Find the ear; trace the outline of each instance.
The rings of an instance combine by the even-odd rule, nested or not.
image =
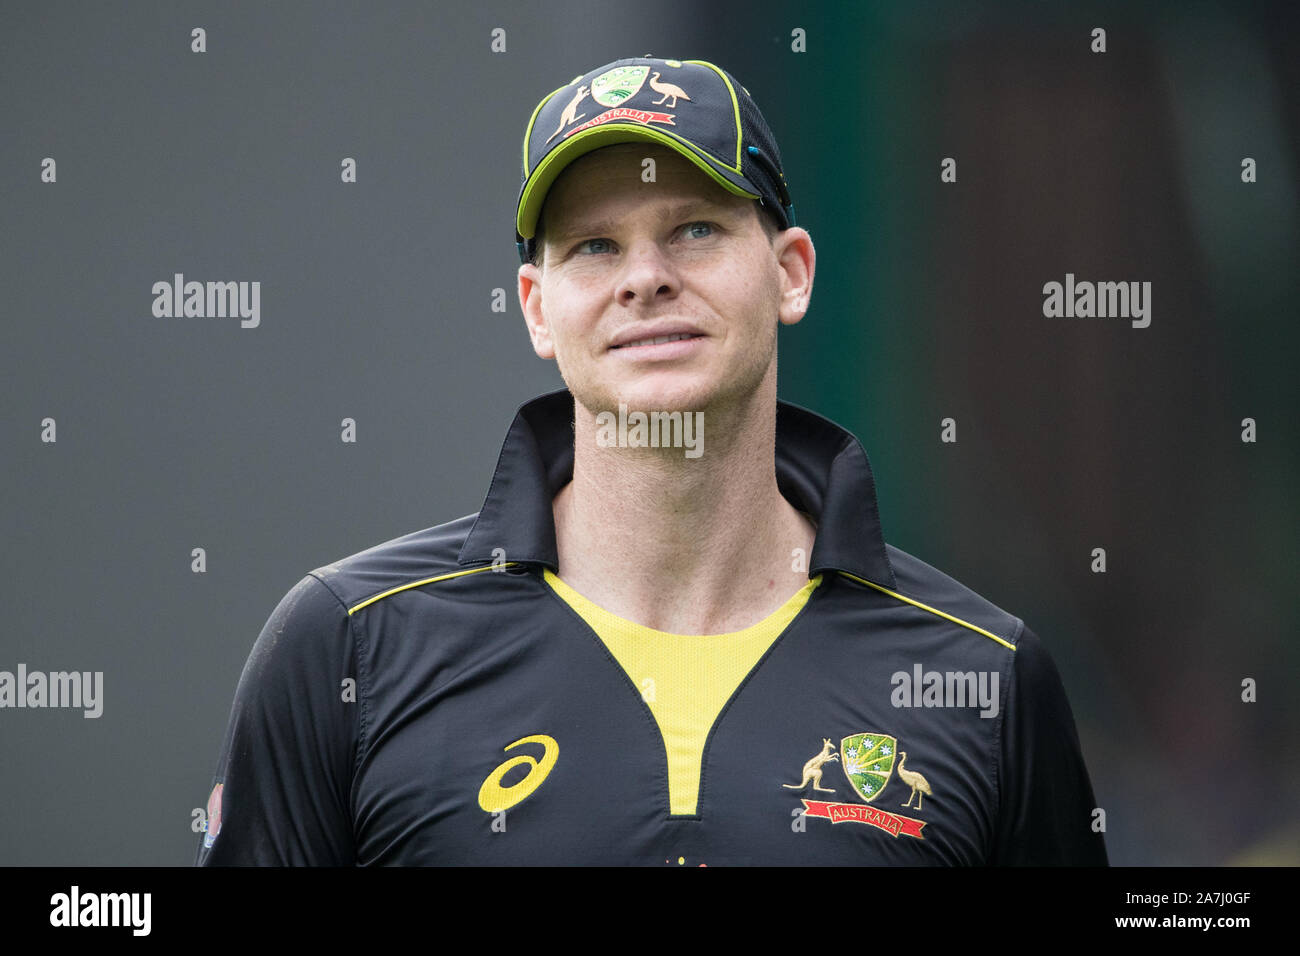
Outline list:
[[[542,359],[555,359],[555,351],[549,328],[542,311],[542,272],[535,264],[527,263],[520,266],[518,273],[518,296],[526,325],[535,353]]]
[[[781,297],[779,307],[779,319],[784,324],[794,324],[801,320],[808,309],[815,270],[815,251],[809,232],[799,227],[792,227],[778,232],[773,244],[773,251],[781,271]]]

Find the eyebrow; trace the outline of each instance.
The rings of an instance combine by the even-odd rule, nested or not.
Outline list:
[[[706,198],[697,198],[678,202],[662,208],[659,217],[660,221],[669,221],[685,217],[701,211],[706,211],[716,215],[737,215],[740,210]],[[546,229],[548,239],[558,245],[581,235],[592,236],[615,231],[620,223],[619,219],[602,219],[598,220],[581,221],[568,228],[557,230]]]

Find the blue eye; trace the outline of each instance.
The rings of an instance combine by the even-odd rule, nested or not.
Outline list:
[[[695,238],[705,238],[712,234],[713,230],[713,227],[711,223],[701,221],[692,223],[687,226],[687,232],[690,233],[698,227],[703,227],[708,231],[703,235],[695,234]]]
[[[599,244],[603,243],[608,244],[608,240],[599,238],[587,240],[579,244],[577,248],[580,252],[585,247],[592,244]],[[602,250],[597,250],[598,252]]]

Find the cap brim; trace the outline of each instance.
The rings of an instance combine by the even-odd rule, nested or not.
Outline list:
[[[522,187],[517,210],[517,232],[522,239],[533,239],[545,198],[554,182],[566,167],[581,156],[596,149],[624,142],[647,141],[662,144],[672,149],[694,164],[725,189],[736,195],[752,199],[761,199],[760,194],[746,178],[683,140],[664,130],[624,122],[612,121],[575,134],[548,153],[534,170]]]

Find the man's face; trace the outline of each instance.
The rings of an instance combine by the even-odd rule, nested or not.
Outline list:
[[[528,264],[519,269],[519,296],[537,355],[556,359],[562,376],[576,400],[593,413],[616,410],[621,400],[632,410],[697,410],[749,396],[773,366],[778,322],[796,322],[802,316],[811,287],[813,259],[811,240],[803,229],[784,230],[770,241],[755,214],[755,201],[729,193],[677,152],[652,143],[627,143],[595,150],[570,164],[551,187],[546,200],[543,268]],[[643,182],[643,159],[655,159],[655,182]],[[652,345],[647,339],[682,333],[687,339]]]

